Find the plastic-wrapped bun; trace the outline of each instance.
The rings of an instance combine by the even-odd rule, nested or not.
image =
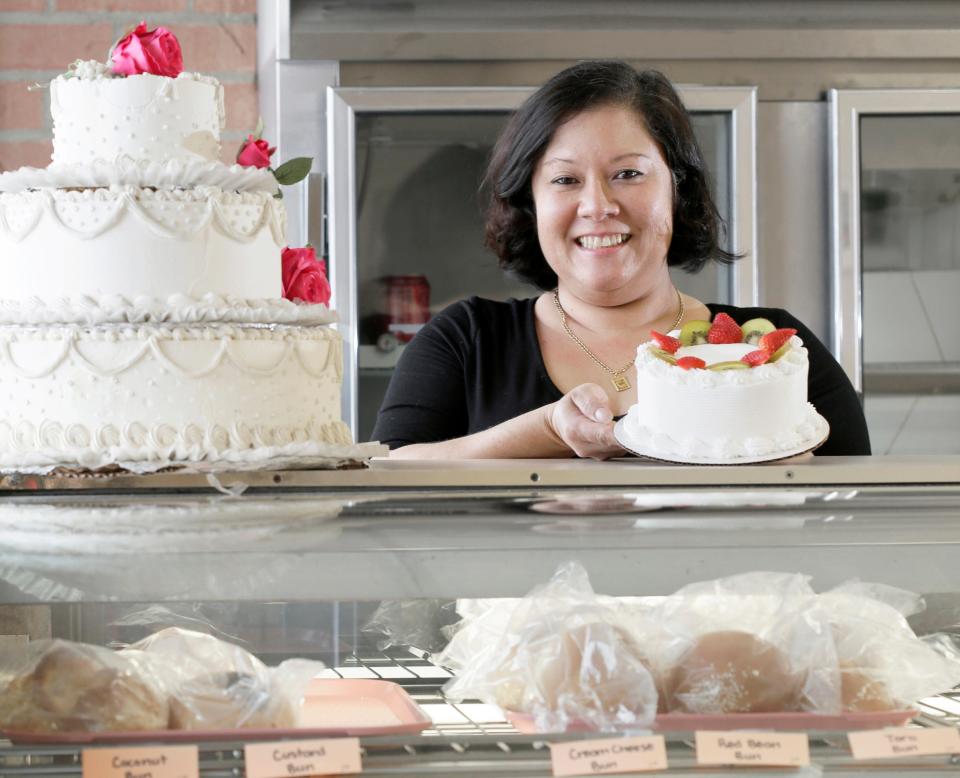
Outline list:
[[[498,603],[486,602],[479,609],[462,602],[457,608],[467,617],[443,653],[435,657],[435,661],[456,671],[456,677],[443,688],[449,699],[478,698],[510,710],[531,715],[539,732],[556,732],[584,724],[599,731],[650,725],[657,710],[657,690],[644,652],[632,638],[620,611],[608,599],[594,595],[583,567],[573,562],[560,567],[551,582],[532,591],[526,598]]]
[[[705,714],[744,712],[804,711],[840,713],[840,682],[835,646],[829,629],[809,615],[817,600],[807,576],[774,572],[755,572],[687,585],[662,601],[659,620],[666,635],[661,644],[664,650],[655,656],[657,671],[664,680],[667,710]]]
[[[198,676],[186,680],[178,686],[177,691],[170,704],[170,728],[180,730],[295,727],[299,720],[294,706],[272,698],[268,685],[254,675],[234,672],[222,672]]]
[[[656,706],[657,694],[648,661],[632,639],[620,627],[601,621],[576,622],[584,617],[580,614],[563,614],[575,626],[543,624],[542,628],[523,630],[524,640],[509,652],[494,692],[497,703],[503,708],[536,714],[543,711],[565,714],[572,719],[632,723],[648,720]]]
[[[156,667],[170,676],[171,695],[169,725],[171,729],[204,730],[243,728],[288,728],[298,726],[300,709],[309,681],[324,669],[323,663],[299,659],[287,660],[276,668],[269,668],[256,657],[242,648],[207,634],[169,627],[131,646],[130,652],[143,652]]]
[[[919,595],[885,585],[850,582],[819,595],[816,614],[829,628],[835,642],[841,677],[842,706],[844,710],[855,711],[887,710],[908,708],[921,698],[948,690],[960,681],[960,667],[954,650],[950,659],[917,637],[905,617],[923,610],[924,604]]]
[[[737,631],[717,631],[701,635],[680,659],[667,680],[666,699],[667,710],[701,714],[790,711],[800,708],[804,676],[794,671],[786,655],[770,643],[749,633]]]
[[[98,732],[163,730],[167,728],[168,705],[165,693],[135,657],[124,656],[106,648],[60,640],[44,640],[31,643],[24,655],[0,668],[12,676],[0,693],[0,726],[6,729],[34,732]]]
[[[846,711],[865,712],[885,711],[894,710],[899,707],[892,699],[886,685],[881,677],[873,670],[840,663],[842,708]]]

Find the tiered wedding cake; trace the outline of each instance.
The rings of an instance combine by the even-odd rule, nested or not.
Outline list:
[[[29,468],[62,464],[93,468],[115,463],[256,462],[284,455],[347,458],[369,455],[373,449],[353,446],[349,430],[340,419],[342,358],[341,337],[329,325],[336,319],[326,305],[330,288],[311,249],[285,249],[285,214],[266,143],[251,136],[234,166],[217,162],[224,117],[222,86],[213,78],[183,72],[177,40],[163,28],[148,32],[143,24],[114,47],[111,63],[79,62],[49,85],[54,138],[53,162],[46,169],[24,168],[0,175],[0,468]]]

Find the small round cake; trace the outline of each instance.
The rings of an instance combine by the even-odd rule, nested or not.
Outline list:
[[[768,334],[750,337],[728,315],[720,313],[713,322],[693,322],[668,335],[654,334],[654,340],[640,345],[635,363],[638,400],[618,427],[618,438],[628,449],[644,455],[667,460],[710,463],[763,460],[800,453],[821,443],[829,431],[827,423],[807,400],[808,352],[793,330],[775,330],[770,322]],[[726,319],[727,334],[709,338],[721,317]],[[702,327],[691,335],[687,328],[691,324]]]

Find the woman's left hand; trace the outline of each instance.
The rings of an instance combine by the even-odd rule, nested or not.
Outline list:
[[[615,438],[613,416],[608,396],[600,385],[589,383],[578,385],[557,402],[547,408],[547,422],[552,433],[579,457],[586,457],[603,460],[626,453]]]

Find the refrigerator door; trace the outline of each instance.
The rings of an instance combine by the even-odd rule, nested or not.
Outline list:
[[[475,295],[496,299],[535,296],[539,290],[502,274],[492,253],[484,248],[483,209],[478,191],[490,149],[509,114],[532,92],[532,88],[417,88],[329,88],[327,95],[328,245],[336,300],[344,342],[344,415],[358,441],[368,440],[393,369],[405,345],[428,318],[456,300]],[[700,274],[673,273],[679,288],[703,300],[749,305],[757,302],[755,163],[756,91],[752,88],[680,87],[714,182],[716,203],[728,226],[727,247],[747,255],[734,266],[708,265]]]
[[[857,389],[863,394],[874,454],[960,453],[960,309],[955,302],[960,298],[960,90],[833,90],[830,94],[834,350]]]

